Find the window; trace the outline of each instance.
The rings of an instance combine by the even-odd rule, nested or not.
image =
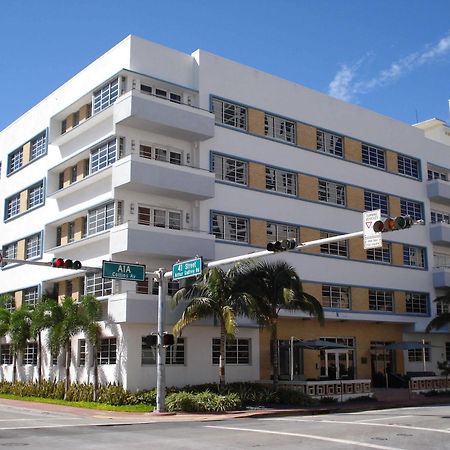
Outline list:
[[[450,222],[450,214],[445,212],[437,211],[431,211],[431,223],[445,223],[449,224]]]
[[[166,210],[162,209],[144,206],[138,206],[138,223],[142,225],[153,226],[178,230],[181,230],[181,211]]]
[[[225,363],[229,365],[229,364],[240,365],[250,365],[250,339],[235,338],[237,339],[227,339],[225,346]],[[212,343],[212,364],[219,365],[220,349],[220,338],[213,338]]]
[[[415,220],[419,220],[423,219],[422,204],[418,202],[404,199],[400,199],[401,215],[406,216],[404,215],[408,215],[410,216]]]
[[[287,239],[298,239],[298,227],[281,224],[271,223],[267,222],[267,242],[279,241]]]
[[[112,279],[103,279],[101,273],[92,273],[86,275],[85,280],[85,294],[88,295],[90,294],[96,297],[100,297],[110,295],[112,294]]]
[[[218,155],[213,155],[212,164],[212,169],[217,177],[215,178],[222,180],[238,184],[247,185],[248,181],[248,163],[240,160]]]
[[[388,291],[376,290],[369,290],[369,310],[384,311],[393,311],[393,297],[392,292]]]
[[[406,312],[410,313],[414,313],[425,314],[428,312],[428,303],[426,294],[409,292],[406,295]]]
[[[0,364],[2,365],[7,364],[11,364],[13,363],[13,359],[11,349],[11,345],[9,344],[0,344]]]
[[[99,365],[112,364],[116,364],[117,360],[117,341],[115,337],[111,337],[109,338],[105,338],[101,339],[100,349],[97,354],[97,362]]]
[[[119,94],[119,82],[117,77],[116,79],[104,85],[98,90],[93,93],[93,99],[92,103],[93,107],[93,115],[101,111],[111,105],[117,98]]]
[[[3,254],[5,258],[17,259],[17,249],[18,245],[17,242],[16,242],[5,245],[3,248]]]
[[[115,138],[107,142],[92,150],[90,154],[90,174],[94,173],[112,164],[116,161],[117,157],[117,143]]]
[[[296,195],[297,191],[297,175],[294,173],[272,168],[266,166],[266,189],[283,193],[291,195]]]
[[[429,168],[427,172],[428,176],[428,180],[438,179],[446,181],[448,180],[448,174],[447,170],[438,168]]]
[[[23,302],[30,307],[33,308],[35,307],[39,299],[39,295],[38,286],[34,286],[23,290]]]
[[[402,155],[398,155],[398,172],[401,174],[417,179],[419,179],[419,161],[416,159]]]
[[[368,249],[366,250],[366,254],[367,260],[386,263],[390,263],[391,261],[391,245],[388,243],[384,242],[382,247],[380,248],[376,248]]]
[[[216,123],[220,123],[237,128],[245,130],[247,129],[247,108],[228,102],[217,99],[213,99],[213,111],[215,115],[215,119]]]
[[[47,145],[46,132],[42,133],[31,140],[30,161],[32,161],[45,154],[47,150]]]
[[[276,139],[294,143],[296,140],[295,135],[296,124],[280,117],[265,114],[265,135]]]
[[[172,163],[170,164],[181,165],[182,159],[182,152],[180,151],[169,150],[162,148],[155,148],[155,160],[157,160]]]
[[[437,316],[438,315],[445,313],[450,313],[450,305],[447,303],[440,301],[436,303]]]
[[[12,218],[20,213],[20,194],[17,194],[7,199],[6,200],[6,219]]]
[[[430,354],[430,349],[426,347],[425,348],[411,349],[408,350],[408,361],[411,362],[422,362],[424,359],[424,355],[425,357],[425,361],[429,362],[431,361]],[[425,345],[429,345],[430,343],[425,341]]]
[[[243,242],[248,242],[248,230],[249,228],[248,219],[214,213],[212,215],[212,232],[216,238],[225,240]]]
[[[320,246],[320,252],[324,254],[334,255],[338,256],[347,257],[348,255],[348,245],[346,240],[342,241],[335,242],[322,244]],[[320,233],[320,239],[336,236],[338,236],[335,234],[322,231]]]
[[[88,235],[90,235],[110,229],[114,226],[114,203],[110,203],[94,209],[88,211]]]
[[[31,258],[40,256],[41,252],[41,234],[39,233],[30,237],[26,238],[25,243],[25,250],[26,254],[25,255],[26,259],[30,259]]]
[[[316,134],[316,138],[317,150],[339,157],[343,157],[343,150],[342,137],[331,133],[320,130],[317,130]]]
[[[86,340],[84,339],[79,339],[78,342],[78,367],[82,367],[86,365],[86,359],[87,353]]]
[[[68,235],[67,235],[69,243],[74,242],[75,238],[75,222],[69,222],[68,225]]]
[[[141,84],[141,92],[151,95],[152,95],[152,87],[147,85]]]
[[[323,180],[319,180],[318,191],[318,195],[319,201],[325,202],[337,205],[345,206],[345,186],[340,184]]]
[[[44,200],[44,188],[42,180],[39,184],[28,189],[28,209],[30,209],[36,206],[43,204]]]
[[[449,268],[450,266],[450,255],[438,253],[434,253],[433,255],[434,261],[434,267],[437,268]]]
[[[403,264],[406,266],[416,267],[423,268],[425,267],[425,256],[424,249],[422,248],[404,245],[403,248]]]
[[[25,365],[37,365],[37,343],[32,342],[34,343],[27,343],[27,344],[23,353],[22,364]]]
[[[14,294],[7,294],[7,297],[4,303],[4,308],[10,312],[13,312],[15,309],[15,301]]]
[[[17,150],[8,155],[8,174],[11,174],[18,170],[22,167],[23,163],[23,149],[21,148]]]
[[[362,163],[379,168],[385,169],[385,151],[381,149],[371,146],[367,144],[362,144]]]
[[[348,287],[327,285],[322,285],[322,303],[323,307],[345,309],[350,309],[350,300],[349,289]]]
[[[387,195],[375,192],[368,191],[364,190],[364,207],[366,211],[370,211],[379,209],[381,210],[381,214],[388,215],[388,199]]]
[[[174,345],[166,348],[165,364],[170,365],[181,365],[185,364],[185,349],[186,345],[185,338],[177,338]],[[142,338],[141,357],[141,365],[152,365],[156,364],[156,348],[150,346],[145,342],[145,338]]]

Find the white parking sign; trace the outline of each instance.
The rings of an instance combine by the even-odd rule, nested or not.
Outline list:
[[[381,220],[381,210],[376,210],[363,212],[363,227],[364,249],[378,248],[382,247],[382,233],[378,231],[378,233],[373,230],[373,225],[376,221]]]

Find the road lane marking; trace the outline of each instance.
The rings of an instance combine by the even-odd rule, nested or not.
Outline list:
[[[394,420],[404,418],[410,418],[415,416],[408,415],[404,415],[402,416],[390,416],[380,417],[376,418],[359,420],[354,423],[356,423],[367,422],[383,420]]]
[[[0,427],[0,431],[11,430],[33,430],[42,429],[65,428],[88,427],[95,427],[126,426],[147,424],[159,422],[156,420],[151,421],[147,421],[127,422],[108,422],[90,423],[68,424],[62,424],[42,425],[18,427]]]
[[[257,429],[234,427],[221,426],[215,425],[207,425],[204,427],[236,431],[243,431],[248,432],[286,436],[299,437],[324,441],[349,445],[359,446],[368,448],[372,448],[382,450],[404,450],[396,447],[391,447],[361,442],[349,440],[342,439],[332,438],[316,435],[305,434],[274,431]]]
[[[367,426],[382,427],[400,428],[421,431],[433,432],[437,432],[446,434],[450,434],[450,430],[446,429],[440,429],[420,427],[405,425],[390,424],[376,423],[370,423],[362,421],[350,421],[328,420],[313,420],[299,419],[277,418],[268,418],[264,419],[259,420],[271,421],[269,420],[278,421],[289,421],[298,422],[319,423],[342,424]]]

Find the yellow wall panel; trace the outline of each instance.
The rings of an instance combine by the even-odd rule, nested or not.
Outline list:
[[[307,242],[315,240],[320,239],[320,231],[318,230],[305,227],[301,227],[300,232],[301,242]],[[307,248],[302,252],[315,253],[320,253],[320,246],[313,246],[311,247]]]
[[[406,313],[406,292],[396,291],[394,293],[394,312],[399,313]]]
[[[391,247],[392,263],[394,265],[403,266],[403,244],[393,243],[391,243]]]
[[[85,120],[90,116],[91,104],[86,104],[81,107],[79,111],[79,122],[81,122]]]
[[[24,146],[23,144],[23,158],[22,162],[24,166],[25,165],[30,162],[31,156],[31,142],[27,142]]]
[[[249,186],[253,188],[257,189],[266,190],[266,172],[265,165],[252,162],[249,162]]]
[[[65,223],[61,225],[61,245],[64,245],[68,243],[68,223]]]
[[[299,197],[303,199],[317,201],[318,199],[318,178],[307,175],[300,174],[298,183],[299,187],[298,191],[299,193]]]
[[[387,171],[393,173],[398,173],[398,157],[397,153],[388,150],[386,153]]]
[[[349,254],[350,259],[355,260],[360,260],[364,261],[367,259],[366,256],[366,249],[365,251],[364,246],[363,239],[359,237],[357,238],[353,238],[348,240]]]
[[[297,130],[296,128],[297,136],[297,143],[300,147],[313,150],[317,150],[317,133],[316,128],[311,126],[300,123],[297,123]]]
[[[250,243],[253,245],[266,248],[267,243],[267,225],[265,220],[261,220],[250,218]]]
[[[318,301],[322,302],[322,284],[320,283],[303,283],[303,291],[311,295],[317,299]]]
[[[22,260],[26,259],[26,244],[25,239],[22,239],[17,242],[17,259],[21,259]]]
[[[389,196],[389,213],[391,217],[395,217],[400,215],[400,210],[401,212],[400,205],[400,198],[390,195]]]
[[[347,197],[347,207],[353,209],[364,211],[364,190],[361,188],[353,186],[347,186],[347,191],[346,189]]]
[[[265,135],[265,115],[264,111],[257,110],[250,108],[248,110],[248,131],[255,134],[263,136]]]
[[[28,207],[28,190],[23,190],[25,191],[20,192],[20,213],[27,211]]]
[[[368,290],[367,288],[351,287],[351,301],[352,305],[351,309],[357,311],[369,311]]]
[[[362,161],[362,157],[361,142],[350,138],[348,137],[344,137],[344,139],[345,159],[348,160],[352,161],[361,162]]]
[[[17,291],[14,293],[14,297],[15,307],[17,309],[21,307],[23,303],[23,291],[21,290],[22,291]]]

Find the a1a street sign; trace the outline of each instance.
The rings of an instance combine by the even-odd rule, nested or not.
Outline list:
[[[363,213],[363,229],[364,249],[378,248],[382,247],[382,232],[375,232],[373,228],[373,224],[377,221],[381,220],[381,211],[379,210],[367,211]]]
[[[172,279],[175,280],[192,277],[202,274],[203,266],[203,262],[201,257],[200,257],[189,260],[175,263],[172,268]]]
[[[134,281],[145,281],[145,271],[146,267],[145,265],[125,263],[123,262],[107,261],[103,261],[102,268],[102,278],[118,279]]]

